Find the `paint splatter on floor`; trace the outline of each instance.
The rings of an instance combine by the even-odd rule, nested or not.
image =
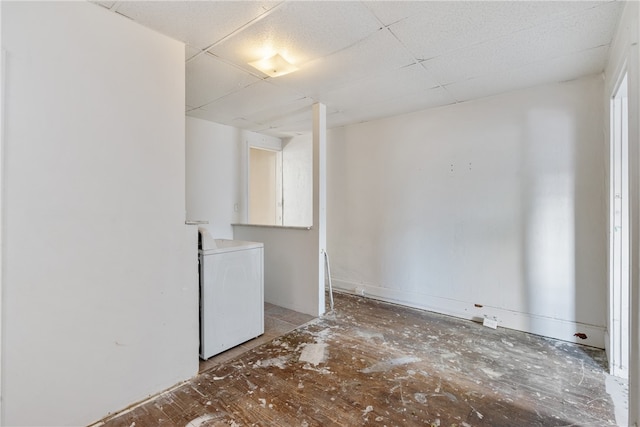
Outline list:
[[[306,362],[311,364],[315,366],[326,361],[327,344],[321,343],[323,344],[306,344],[303,348],[299,358],[299,362]]]
[[[150,426],[208,427],[213,426],[358,426],[363,425],[456,427],[479,426],[615,426],[614,406],[606,390],[605,354],[600,350],[500,328],[493,330],[471,322],[353,296],[336,295],[334,312],[209,370],[180,387],[105,423],[107,427]]]
[[[404,357],[400,357],[387,361],[382,361],[378,362],[371,366],[360,370],[360,372],[364,373],[385,372],[390,370],[395,367],[417,362],[421,361],[418,357],[405,356]]]

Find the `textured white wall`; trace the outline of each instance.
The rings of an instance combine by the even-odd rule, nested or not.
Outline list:
[[[85,425],[195,375],[198,368],[198,300],[195,228],[185,226],[184,111],[184,45],[86,2],[2,2],[2,44],[7,53],[4,230],[2,375],[3,425]]]
[[[603,86],[601,75],[561,84],[547,85],[485,99],[334,130],[328,136],[328,248],[335,287],[466,318],[499,317],[500,325],[572,341],[576,331],[588,334],[587,344],[604,346],[606,290],[606,214],[604,193]]]

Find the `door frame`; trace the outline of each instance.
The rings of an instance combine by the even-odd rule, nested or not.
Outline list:
[[[630,180],[628,114],[628,74],[625,64],[620,72],[615,86],[610,96],[610,133],[609,156],[609,230],[608,235],[609,245],[608,268],[609,272],[608,301],[608,333],[607,351],[610,373],[616,377],[629,378],[629,313],[631,269],[630,250]]]

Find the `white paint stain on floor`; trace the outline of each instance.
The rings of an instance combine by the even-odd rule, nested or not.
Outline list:
[[[504,373],[497,372],[492,370],[488,368],[481,368],[482,371],[486,374],[492,379],[500,378],[503,374]]]
[[[313,336],[317,344],[318,343],[323,343],[327,340],[333,337],[333,332],[330,327],[324,329],[317,332],[313,333]]]
[[[321,363],[325,363],[327,358],[327,344],[321,343],[320,344],[316,343],[317,344],[306,344],[302,350],[299,359],[300,363],[308,363],[316,366]]]
[[[321,374],[324,375],[332,374],[330,368],[326,367],[327,366],[319,367],[314,367],[310,365],[312,364],[306,363],[302,366],[303,371],[304,370],[313,371]]]
[[[378,339],[382,341],[385,341],[384,337],[382,333],[364,330],[357,330],[356,332],[355,330],[356,336],[364,338],[369,340]]]
[[[419,358],[410,356],[404,356],[386,361],[378,362],[371,366],[361,370],[359,372],[366,373],[385,372],[395,367],[421,361]]]
[[[185,425],[185,427],[201,427],[210,421],[214,418],[212,415],[208,414],[201,416],[192,420]]]
[[[425,394],[423,393],[414,393],[414,399],[415,401],[420,403],[425,404],[427,403],[427,398]]]
[[[361,416],[365,417],[371,412],[373,411],[373,406],[370,405],[366,407],[365,410],[361,411],[363,412],[363,415]]]
[[[280,369],[284,369],[285,365],[288,361],[290,357],[284,356],[279,356],[279,357],[263,360],[259,360],[255,362],[254,367],[266,368],[269,367],[277,367]]]

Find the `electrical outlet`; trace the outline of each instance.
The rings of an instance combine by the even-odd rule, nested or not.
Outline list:
[[[495,317],[491,318],[485,317],[483,321],[483,326],[485,326],[493,329],[497,329],[498,323],[498,319]]]

